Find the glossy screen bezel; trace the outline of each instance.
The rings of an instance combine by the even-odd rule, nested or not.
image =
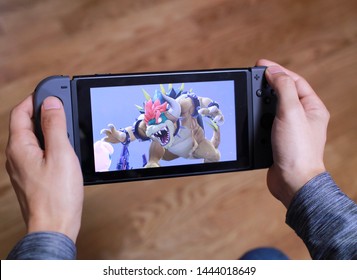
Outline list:
[[[250,169],[252,165],[251,158],[251,151],[249,135],[249,122],[248,109],[249,105],[248,90],[249,89],[247,76],[251,73],[247,70],[224,70],[218,71],[159,73],[120,75],[91,76],[83,77],[74,77],[72,89],[74,92],[75,103],[74,114],[78,116],[77,131],[80,131],[76,136],[77,149],[81,163],[85,184],[97,184],[115,182],[162,178],[183,176],[226,172]],[[237,149],[237,160],[211,163],[193,164],[172,166],[155,168],[145,168],[120,171],[99,172],[95,172],[94,167],[93,139],[90,89],[97,87],[106,87],[136,85],[176,83],[220,81],[224,81],[229,80],[234,81]]]

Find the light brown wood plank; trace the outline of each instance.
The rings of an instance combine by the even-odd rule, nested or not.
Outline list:
[[[27,0],[0,0],[0,130],[0,203],[0,258],[4,259],[11,248],[25,232],[19,207],[5,170],[5,148],[7,140],[8,118],[11,108],[30,93],[42,78],[55,74],[80,74],[154,71],[252,66],[258,58],[265,57],[279,62],[305,76],[325,103],[331,114],[325,156],[326,166],[342,189],[357,202],[357,181],[355,172],[357,164],[357,150],[354,146],[357,139],[356,115],[357,97],[355,90],[357,83],[357,2],[352,0],[333,1],[329,0],[246,1],[224,0],[122,1],[67,0],[31,1]],[[82,227],[78,240],[78,258],[85,259],[235,259],[247,250],[259,246],[274,246],[283,250],[291,257],[297,259],[308,259],[309,255],[303,243],[285,223],[285,208],[269,194],[265,181],[266,170],[256,171],[90,187],[86,188]]]

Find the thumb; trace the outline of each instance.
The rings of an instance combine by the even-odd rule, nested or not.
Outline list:
[[[61,151],[68,146],[69,142],[67,134],[66,119],[62,102],[56,97],[51,96],[46,98],[43,102],[41,110],[41,124],[44,140],[46,154],[52,154],[57,151]]]

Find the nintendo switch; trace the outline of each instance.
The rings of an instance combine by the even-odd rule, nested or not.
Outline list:
[[[93,75],[87,76],[51,76],[40,82],[35,90],[34,99],[36,134],[42,146],[44,142],[40,124],[41,103],[47,96],[57,96],[63,103],[66,116],[68,137],[80,161],[85,183],[87,185],[127,181],[249,170],[269,167],[272,163],[272,156],[270,135],[276,107],[276,96],[267,83],[264,76],[265,67],[253,67],[249,68],[146,73]]]

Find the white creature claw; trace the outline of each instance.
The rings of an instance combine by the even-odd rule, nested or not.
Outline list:
[[[102,129],[100,132],[100,134],[102,134],[106,135],[102,140],[106,142],[114,143],[123,142],[125,141],[126,135],[124,132],[120,131],[117,130],[113,124],[108,124],[108,128],[106,129]]]
[[[224,124],[224,118],[222,114],[218,115],[212,120],[216,123],[216,124],[220,126]]]
[[[198,110],[199,114],[200,114],[203,116],[212,118],[215,123],[220,126],[224,124],[224,117],[221,111],[219,110],[217,106],[213,106],[206,108],[202,108]]]

